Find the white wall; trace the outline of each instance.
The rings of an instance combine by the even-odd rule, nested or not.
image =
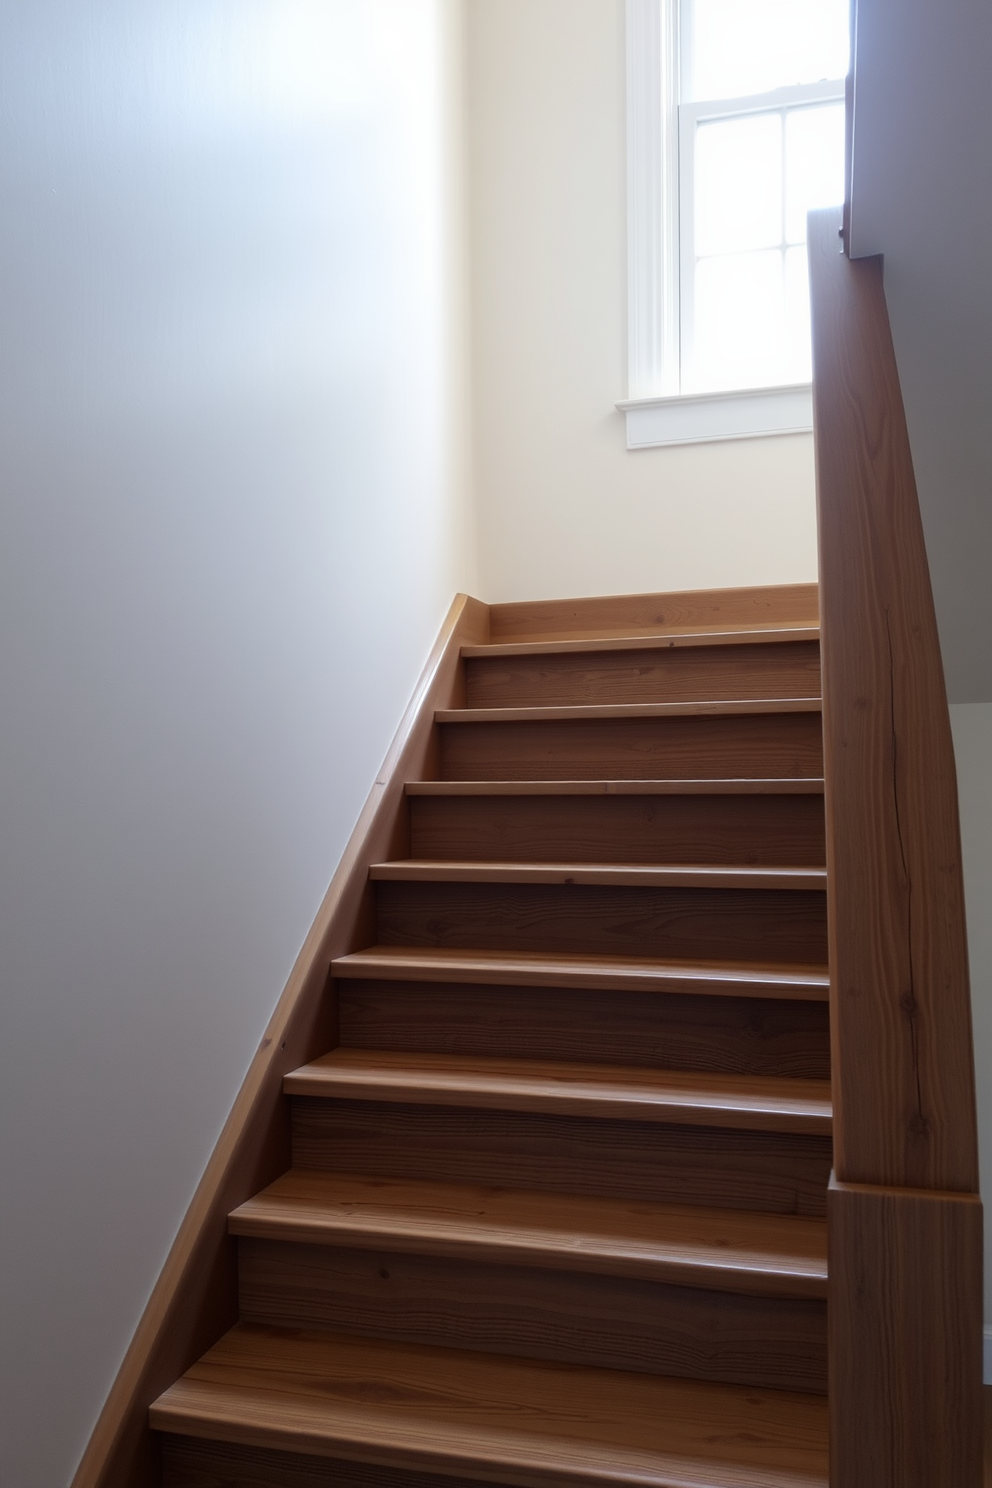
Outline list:
[[[475,586],[461,438],[458,291],[456,7],[438,0],[14,0],[0,8],[0,378],[0,1133],[2,1172],[0,1279],[0,1480],[5,1488],[57,1488],[68,1481],[169,1245],[455,589]]]
[[[482,597],[489,600],[816,580],[816,546],[811,436],[634,452],[626,451],[624,421],[613,405],[626,395],[624,0],[467,0],[475,399]]]
[[[957,768],[969,941],[982,1191],[985,1207],[985,1322],[992,1325],[992,704],[957,704],[950,707]]]
[[[992,4],[979,0],[858,0],[858,43],[852,203],[852,251],[857,255],[883,253],[885,286],[916,471],[949,695],[954,702],[992,702],[992,587],[988,582],[988,556],[992,549],[992,442],[989,437],[989,409],[992,404],[992,285],[989,274],[989,243],[992,238],[992,120],[987,63],[992,51]]]

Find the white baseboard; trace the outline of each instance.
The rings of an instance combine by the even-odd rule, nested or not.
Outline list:
[[[992,1325],[986,1325],[984,1329],[983,1346],[983,1381],[985,1385],[992,1385]]]

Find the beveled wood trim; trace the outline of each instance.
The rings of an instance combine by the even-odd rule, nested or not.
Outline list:
[[[409,782],[406,788],[407,796],[440,798],[461,797],[626,796],[720,796],[756,795],[762,796],[813,795],[823,794],[823,778],[792,778],[682,779],[653,780],[439,781]]]
[[[576,884],[733,889],[766,889],[790,891],[823,891],[826,886],[826,871],[818,868],[713,867],[709,866],[632,866],[612,864],[559,864],[488,862],[427,861],[408,859],[370,865],[370,876],[373,881],[551,884]]]
[[[331,965],[335,977],[362,980],[572,988],[754,998],[793,1001],[827,1001],[830,992],[827,967],[761,965],[650,960],[632,957],[452,950],[437,948],[378,946],[336,959]]]
[[[834,1089],[836,1102],[835,1170],[841,1181],[974,1192],[979,1187],[969,984],[954,756],[926,553],[904,411],[884,296],[881,259],[848,260],[841,250],[839,208],[811,214],[809,244],[812,304],[820,579]]]
[[[331,960],[375,939],[368,864],[409,849],[404,790],[407,779],[434,773],[436,744],[433,722],[437,708],[456,705],[462,698],[460,647],[488,638],[488,607],[462,594],[454,601],[195,1194],[73,1480],[72,1488],[145,1488],[151,1482],[157,1448],[148,1427],[148,1406],[237,1321],[236,1251],[226,1227],[229,1212],[289,1168],[290,1161],[288,1115],[282,1093],[283,1076],[335,1044],[333,999],[327,995]]]
[[[603,652],[638,651],[793,643],[819,640],[819,626],[703,631],[641,636],[616,636],[608,638],[587,638],[547,641],[492,643],[485,645],[464,647],[462,653],[465,658],[502,658],[507,657],[598,653]]]
[[[717,716],[740,716],[821,712],[821,698],[817,696],[781,699],[727,700],[667,703],[591,704],[553,706],[439,709],[436,715],[436,722],[468,724],[512,722],[599,720],[606,719],[651,718],[706,715]]]
[[[549,641],[575,639],[585,635],[603,638],[607,636],[660,635],[698,630],[791,628],[815,626],[820,622],[816,583],[635,595],[628,595],[492,604],[490,642]]]

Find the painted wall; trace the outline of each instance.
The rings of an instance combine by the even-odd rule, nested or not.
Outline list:
[[[992,702],[992,590],[987,579],[988,556],[992,549],[992,451],[988,411],[992,403],[992,287],[989,276],[989,244],[992,239],[992,120],[986,64],[992,52],[992,6],[980,0],[859,0],[851,249],[857,255],[883,253],[885,286],[918,483],[949,694],[955,702]]]
[[[985,1322],[992,1325],[992,704],[960,704],[950,707],[957,768],[968,925],[980,1149],[981,1184],[985,1208]],[[992,1383],[992,1356],[986,1360],[986,1383]]]
[[[815,580],[817,576],[811,436],[627,452],[623,417],[613,405],[626,395],[624,0],[468,0],[467,71],[471,173],[474,383],[482,597],[491,600]]]
[[[438,0],[16,0],[0,8],[0,803],[0,1161],[3,1177],[0,1265],[0,1482],[7,1488],[54,1488],[67,1483],[196,1183],[455,590],[476,587],[464,468],[459,265],[457,8]]]

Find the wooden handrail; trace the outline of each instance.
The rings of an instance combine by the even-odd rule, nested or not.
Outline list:
[[[832,1482],[845,1488],[964,1488],[981,1480],[981,1230],[970,1003],[954,759],[938,638],[908,436],[885,301],[880,258],[851,261],[842,252],[840,208],[811,214],[809,232],[820,568],[835,1157],[830,1209]]]

